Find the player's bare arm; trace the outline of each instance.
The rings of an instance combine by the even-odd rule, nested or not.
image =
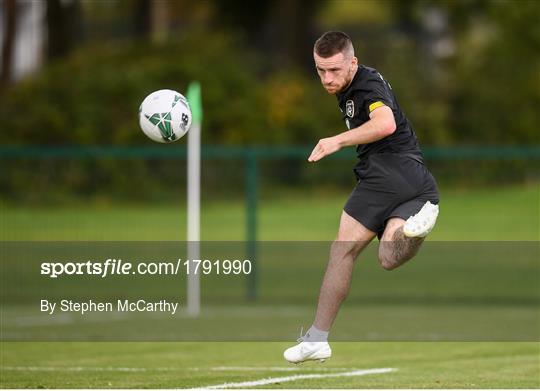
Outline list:
[[[316,162],[324,157],[336,152],[342,148],[348,146],[371,143],[379,140],[390,135],[395,131],[396,127],[395,119],[392,110],[387,106],[382,106],[371,112],[369,121],[358,127],[344,132],[332,137],[321,139],[317,144],[311,153],[308,159],[309,162]]]

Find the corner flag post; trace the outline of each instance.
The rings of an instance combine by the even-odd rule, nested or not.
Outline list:
[[[191,264],[190,271],[195,270],[194,259],[200,259],[200,166],[201,144],[200,140],[201,126],[203,113],[202,109],[200,84],[196,81],[189,84],[186,96],[190,106],[192,114],[192,125],[188,132],[187,161],[187,224],[188,258]],[[191,316],[198,316],[200,312],[200,278],[199,274],[189,273],[187,283],[187,313]]]

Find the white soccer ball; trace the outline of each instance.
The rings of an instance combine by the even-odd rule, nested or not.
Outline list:
[[[139,121],[142,131],[151,139],[156,142],[167,143],[173,142],[184,136],[190,128],[192,121],[192,114],[189,104],[183,95],[173,90],[163,89],[151,93],[144,99],[139,109]]]

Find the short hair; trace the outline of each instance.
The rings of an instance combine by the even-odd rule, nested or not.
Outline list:
[[[351,39],[346,33],[339,31],[330,31],[325,33],[314,43],[314,52],[321,57],[327,58],[339,53],[350,54],[354,56],[354,50]]]

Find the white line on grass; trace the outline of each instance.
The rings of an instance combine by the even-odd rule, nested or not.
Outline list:
[[[226,383],[197,388],[200,389],[216,389],[241,388],[254,387],[264,385],[287,382],[306,379],[319,379],[324,378],[347,377],[363,376],[373,374],[380,374],[398,370],[394,368],[377,368],[373,369],[357,370],[356,371],[336,373],[318,374],[305,374],[282,377],[266,378],[253,381],[249,381],[232,383]]]

